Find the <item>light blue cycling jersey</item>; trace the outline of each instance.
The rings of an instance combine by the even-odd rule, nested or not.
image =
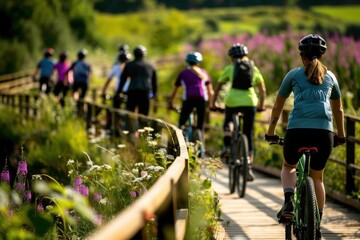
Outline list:
[[[304,66],[290,70],[284,78],[279,90],[278,95],[286,98],[289,97],[292,92],[294,93],[294,107],[290,114],[287,129],[300,128],[310,128],[323,129],[333,131],[332,114],[330,100],[340,99],[341,94],[337,79],[333,73],[328,70],[325,76],[325,78],[322,84],[318,85],[313,84],[307,80],[307,77],[304,72]]]

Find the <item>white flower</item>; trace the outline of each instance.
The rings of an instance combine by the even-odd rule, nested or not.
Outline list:
[[[96,170],[100,170],[102,168],[98,165],[93,165],[89,170],[89,172],[96,171]]]
[[[146,171],[142,171],[141,173],[141,177],[144,177],[148,175],[148,172]]]
[[[118,144],[117,147],[120,148],[125,148],[127,146],[124,144]]]
[[[132,171],[134,174],[138,174],[139,170],[137,169],[132,169]]]
[[[32,180],[42,180],[42,179],[41,175],[37,174],[33,174],[35,175],[32,175]]]
[[[127,135],[128,133],[129,135],[129,131],[125,130],[124,129],[123,134]]]
[[[144,130],[149,131],[147,132],[151,132],[155,130],[154,129],[150,127],[144,127]]]
[[[164,168],[160,166],[156,166],[155,168],[154,166],[154,171],[157,172],[165,170],[164,169]]]
[[[147,169],[152,171],[153,169],[154,171],[155,167],[151,165],[152,166],[148,166]]]
[[[151,147],[155,147],[157,144],[157,142],[155,141],[148,141],[148,145]]]
[[[144,167],[144,163],[142,162],[137,162],[139,163],[135,163],[135,166],[140,167]]]
[[[135,178],[133,181],[133,183],[141,182],[142,180],[142,178]]]
[[[67,163],[68,166],[74,164],[76,162],[74,160],[70,159],[69,159]]]
[[[89,159],[86,163],[87,165],[92,166],[93,166],[93,162]]]
[[[145,129],[138,129],[138,132],[141,133],[145,132]]]
[[[73,172],[73,170],[69,170],[68,173],[69,177]]]
[[[103,198],[98,202],[103,205],[107,205],[108,200],[106,196],[105,198]]]
[[[112,167],[111,166],[107,164],[103,164],[102,167],[102,168],[106,170],[110,170]]]

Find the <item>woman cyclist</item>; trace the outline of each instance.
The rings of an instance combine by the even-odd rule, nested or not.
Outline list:
[[[175,82],[175,86],[168,102],[168,107],[169,109],[173,108],[173,101],[180,87],[183,86],[184,90],[182,106],[179,121],[179,127],[183,129],[185,126],[185,124],[195,107],[197,115],[197,121],[196,126],[202,134],[205,120],[206,104],[212,97],[213,91],[211,80],[206,70],[200,67],[200,63],[203,59],[201,53],[197,52],[191,52],[187,54],[187,55],[185,60],[187,64],[186,68],[179,73]],[[203,142],[203,138],[199,140]],[[201,134],[201,138],[204,136]]]
[[[255,117],[257,109],[261,111],[265,110],[264,102],[266,93],[266,89],[263,77],[259,70],[249,58],[248,55],[248,48],[242,44],[236,43],[228,50],[228,54],[231,58],[232,62],[230,65],[226,66],[218,80],[215,90],[213,100],[211,104],[212,109],[217,109],[216,102],[217,96],[223,85],[229,81],[232,83],[230,88],[225,95],[225,118],[223,127],[224,133],[223,143],[224,143],[223,155],[229,154],[231,141],[231,133],[229,125],[232,121],[232,115],[240,111],[243,115],[243,131],[248,139],[250,159],[250,164],[252,163],[254,158],[253,143],[253,129]],[[248,181],[254,181],[254,176],[250,165],[249,166]],[[237,73],[244,68],[242,80],[241,78]],[[259,99],[256,93],[254,87],[258,87]]]
[[[324,53],[326,52],[327,46],[325,41],[321,36],[314,34],[309,34],[301,39],[298,45],[303,66],[292,69],[286,75],[281,85],[274,105],[272,111],[270,122],[267,133],[265,137],[267,141],[272,142],[279,138],[275,135],[275,129],[286,100],[293,91],[294,95],[294,108],[291,113],[284,139],[284,146],[283,150],[284,158],[281,174],[281,177],[285,200],[282,208],[277,215],[280,222],[284,222],[289,221],[288,216],[292,217],[294,209],[292,199],[296,182],[296,166],[301,154],[297,152],[300,147],[307,146],[317,147],[318,151],[312,155],[310,170],[310,175],[314,182],[316,196],[321,218],[325,202],[325,191],[323,181],[323,171],[333,147],[345,143],[344,116],[341,99],[341,95],[337,79],[334,74],[325,67],[322,62]],[[337,127],[337,134],[334,138],[333,130],[332,118],[333,116]],[[321,240],[321,232],[318,228],[316,238]]]
[[[68,84],[67,77],[65,77],[67,69],[70,67],[70,63],[67,60],[68,55],[66,51],[62,51],[59,56],[59,60],[54,66],[52,72],[56,71],[57,73],[57,81],[53,92],[55,96],[59,98],[59,103],[60,101],[61,106],[65,106],[65,97],[67,93],[68,89]]]

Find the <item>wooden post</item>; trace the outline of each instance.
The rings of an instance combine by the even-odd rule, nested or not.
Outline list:
[[[351,164],[355,164],[355,140],[354,142],[355,134],[355,121],[348,116],[344,119],[346,119],[346,132],[348,137],[346,145],[346,185],[345,190],[346,194],[351,194],[355,187],[354,171],[352,167],[351,169]]]

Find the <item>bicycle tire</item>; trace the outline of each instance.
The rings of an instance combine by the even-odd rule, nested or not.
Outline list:
[[[242,134],[240,134],[237,145],[237,154],[236,165],[238,169],[237,181],[236,183],[238,195],[242,199],[245,195],[247,182],[248,174],[248,156],[249,158],[248,141],[246,135]]]
[[[314,184],[312,178],[308,176],[303,182],[301,187],[300,206],[299,216],[298,239],[305,240],[316,239],[316,228],[317,220],[316,216],[317,210],[317,202],[315,192]]]
[[[237,174],[236,168],[234,164],[229,164],[228,170],[229,169],[228,175],[229,179],[229,188],[230,194],[234,193],[235,191],[236,182]]]
[[[285,240],[292,240],[292,223],[285,225]]]

